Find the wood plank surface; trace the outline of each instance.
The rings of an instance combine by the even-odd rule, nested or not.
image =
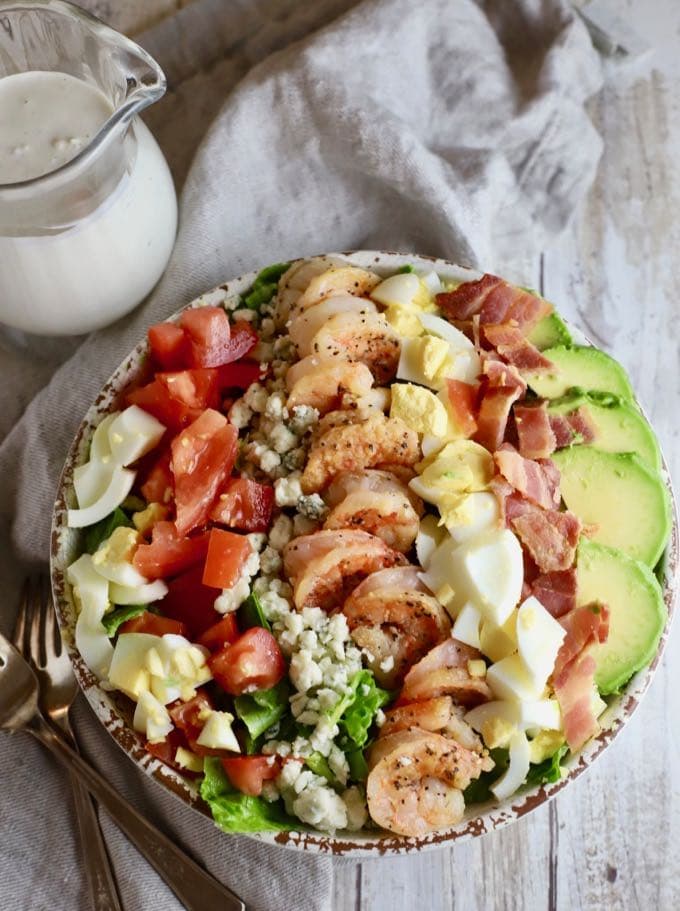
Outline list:
[[[680,634],[675,633],[647,697],[624,732],[596,766],[550,804],[507,829],[455,848],[409,857],[336,864],[335,911],[535,911],[673,911],[680,908],[680,674]],[[606,144],[598,175],[585,206],[563,238],[538,261],[487,264],[504,275],[540,287],[559,309],[625,365],[657,431],[675,479],[680,481],[680,320],[680,270],[674,263],[680,246],[678,150],[680,146],[680,69],[678,49],[680,6],[676,0],[627,0],[619,4],[619,13],[660,51],[652,64],[610,72],[606,87],[592,105],[592,117]],[[176,0],[80,1],[115,26],[134,34],[182,5]]]

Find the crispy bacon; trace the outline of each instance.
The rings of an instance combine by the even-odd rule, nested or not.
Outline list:
[[[491,274],[485,274],[481,279],[464,283],[451,292],[440,293],[436,297],[436,303],[447,317],[455,321],[469,321],[474,315],[479,315],[481,324],[502,323],[512,321],[527,334],[538,321],[551,312],[552,306],[546,301]]]
[[[522,377],[517,368],[500,360],[494,352],[482,352],[482,371],[481,380],[482,390],[493,388],[507,388],[518,389],[522,397],[525,393],[527,388],[526,382]]]
[[[531,592],[550,613],[553,617],[558,618],[566,614],[576,606],[577,577],[575,567],[565,570],[546,573],[537,576],[529,583]],[[525,570],[525,580],[527,575]]]
[[[459,380],[446,379],[448,399],[450,407],[455,417],[455,421],[460,432],[466,437],[471,437],[477,429],[476,413],[477,409],[477,387]]]
[[[516,532],[522,543],[541,571],[545,573],[569,569],[573,564],[581,526],[579,519],[569,511],[545,510],[525,500],[521,503],[521,513],[512,517],[508,512],[509,503],[515,498],[509,497],[505,505],[506,519],[512,530]]]
[[[513,410],[518,437],[519,451],[522,456],[528,459],[547,459],[556,448],[556,436],[552,429],[547,409],[547,404],[544,400],[538,405],[515,404]]]
[[[525,458],[518,453],[510,444],[504,443],[494,454],[494,460],[500,473],[512,486],[516,490],[529,500],[546,509],[550,509],[560,506],[560,495],[559,486],[560,476],[559,471],[551,460],[547,459],[536,460]]]
[[[596,663],[591,650],[597,644],[606,641],[609,629],[609,610],[605,604],[594,603],[573,609],[558,619],[567,633],[556,659],[553,675],[553,686],[562,712],[567,743],[572,751],[579,749],[587,740],[599,731],[599,725],[592,708],[592,695]]]
[[[520,369],[550,369],[553,363],[543,356],[534,345],[525,338],[522,330],[517,326],[506,324],[495,325],[484,325],[483,337],[487,344],[494,348],[504,360]]]
[[[490,388],[484,394],[481,401],[477,421],[477,430],[473,439],[492,452],[500,447],[504,439],[508,420],[512,406],[521,394],[518,388],[502,387]]]
[[[582,406],[567,414],[549,416],[549,421],[556,443],[555,448],[560,449],[575,444],[582,443],[586,444],[591,443],[596,439],[596,431],[586,408]]]

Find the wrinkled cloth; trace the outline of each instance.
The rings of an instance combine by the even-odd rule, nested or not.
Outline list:
[[[568,220],[594,178],[601,145],[583,106],[600,85],[600,66],[584,26],[567,3],[556,0],[390,0],[298,2],[200,0],[141,38],[168,71],[170,92],[146,118],[162,144],[182,191],[180,227],[174,254],[159,287],[135,313],[87,339],[59,366],[75,342],[0,351],[0,536],[0,570],[4,589],[0,629],[11,632],[21,577],[47,560],[52,499],[65,454],[82,416],[105,380],[151,322],[161,320],[199,293],[235,275],[267,263],[325,251],[371,248],[431,253],[491,271],[541,250]],[[117,751],[81,697],[73,719],[87,756],[137,805],[259,911],[331,908],[333,861],[269,848],[246,838],[227,837],[147,779]],[[0,736],[3,772],[0,871],[4,906],[77,910],[88,906],[67,778],[27,735]],[[177,900],[107,819],[104,827],[127,911],[151,907],[178,908]]]

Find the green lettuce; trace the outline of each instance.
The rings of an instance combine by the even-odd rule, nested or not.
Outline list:
[[[245,307],[256,310],[270,302],[277,291],[279,278],[289,269],[290,263],[277,263],[262,269],[258,274],[252,286],[241,297],[241,302]]]
[[[325,757],[320,752],[314,752],[305,758],[305,763],[310,770],[315,774],[325,778],[330,784],[335,784],[336,780],[335,776],[331,770]]]
[[[92,554],[98,549],[101,544],[109,538],[115,529],[122,526],[127,527],[133,527],[133,524],[127,514],[118,506],[111,514],[88,528],[85,532],[84,543],[85,552]]]
[[[109,637],[115,636],[120,626],[125,622],[138,616],[150,608],[148,605],[126,605],[118,607],[106,615],[102,619],[102,623]]]
[[[238,615],[239,625],[243,630],[253,627],[262,627],[271,632],[271,626],[266,618],[258,595],[253,592],[247,598],[241,605],[238,610]]]
[[[531,766],[526,780],[526,785],[531,786],[535,786],[540,784],[553,783],[560,780],[562,775],[561,761],[568,751],[568,746],[564,744],[550,757],[540,763]]]
[[[225,832],[238,833],[300,829],[300,823],[286,814],[280,801],[270,803],[260,797],[255,797],[243,794],[232,787],[224,771],[220,760],[215,757],[206,757],[204,763],[204,775],[200,787],[201,798],[209,805],[215,824]]]
[[[367,779],[369,771],[363,749],[357,748],[346,753],[346,758],[349,766],[350,774],[350,778],[355,781],[359,781],[363,782]]]
[[[498,748],[496,749],[491,749],[489,753],[495,764],[494,768],[488,772],[483,772],[478,779],[472,781],[464,793],[465,804],[485,802],[490,799],[495,799],[490,787],[503,773],[508,768],[509,762],[509,751],[506,749]]]
[[[286,681],[282,680],[279,684],[272,688],[238,696],[234,700],[235,710],[240,720],[245,724],[249,734],[253,741],[260,737],[267,729],[280,720],[288,708],[289,687]]]
[[[338,723],[342,743],[346,744],[347,749],[365,746],[368,739],[368,732],[373,722],[376,712],[391,699],[391,694],[377,686],[372,673],[365,669],[356,674],[350,683],[351,690],[333,709],[331,716],[332,723]]]
[[[406,264],[397,269],[396,274],[407,274],[416,272],[415,267],[411,264]]]

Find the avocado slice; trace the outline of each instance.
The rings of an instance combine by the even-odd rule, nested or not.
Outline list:
[[[568,509],[577,515],[585,525],[594,525],[592,539],[602,544],[620,549],[629,556],[653,567],[662,555],[670,530],[671,522],[670,498],[660,474],[650,469],[634,453],[613,453],[586,446],[574,446],[554,453],[553,458],[561,474],[560,486],[562,498]]]
[[[582,346],[568,347],[561,345],[545,349],[542,354],[554,364],[554,369],[526,370],[521,371],[523,377],[534,392],[542,398],[554,399],[564,395],[571,389],[577,388],[583,391],[597,390],[611,393],[630,401],[633,401],[633,391],[626,373],[620,364],[604,352],[594,347]]]
[[[595,429],[596,437],[593,445],[601,450],[611,452],[635,452],[643,462],[656,471],[660,470],[662,462],[660,449],[654,432],[639,410],[622,398],[608,393],[575,391],[551,402],[548,408],[550,414],[566,414],[583,407],[591,419]]]
[[[578,605],[584,605],[597,600],[608,605],[610,611],[609,638],[594,651],[596,663],[595,682],[603,695],[614,693],[629,680],[632,675],[650,662],[656,652],[667,614],[661,588],[648,566],[627,556],[622,552],[582,538],[578,546],[577,563]]]
[[[559,315],[553,311],[538,322],[527,336],[527,340],[542,352],[545,349],[560,346],[570,347],[573,343],[572,337],[566,325]]]

